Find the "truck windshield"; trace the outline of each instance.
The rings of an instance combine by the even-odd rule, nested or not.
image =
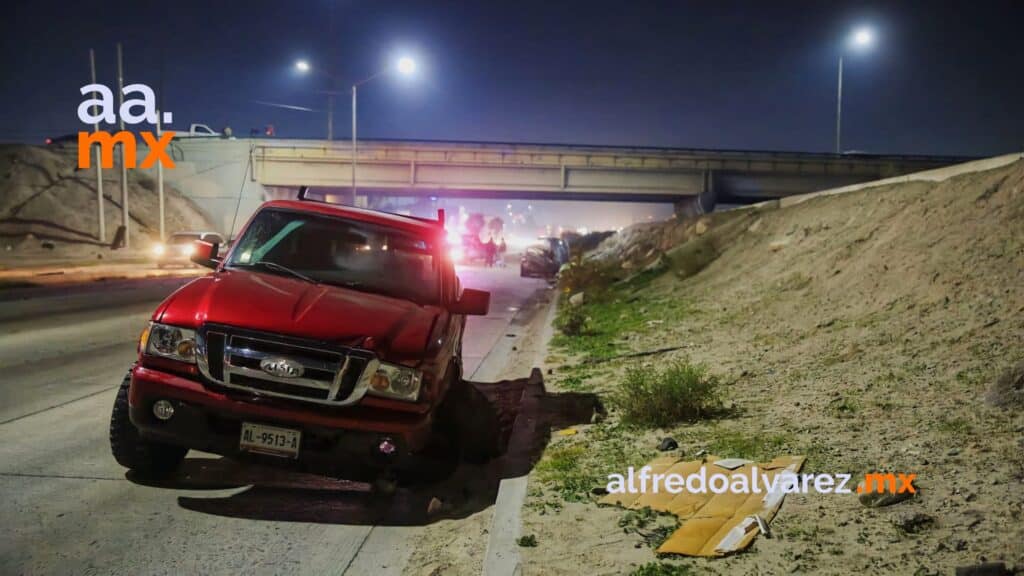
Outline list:
[[[439,285],[438,268],[433,260],[433,247],[428,240],[406,232],[383,226],[315,214],[274,209],[265,209],[256,215],[233,251],[227,264],[228,268],[253,268],[263,272],[287,275],[291,271],[314,281],[408,300],[422,304],[438,303]]]

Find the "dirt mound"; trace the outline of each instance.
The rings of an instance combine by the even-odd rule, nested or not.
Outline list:
[[[98,226],[95,170],[78,170],[75,148],[53,148],[23,145],[2,145],[0,149],[0,236],[8,240],[3,244],[13,250],[29,250],[38,247],[40,241],[48,241],[58,249],[75,244],[95,245]],[[129,203],[132,239],[155,238],[159,233],[158,199],[155,179],[143,171],[129,170]],[[192,202],[183,197],[178,191],[165,184],[166,226],[168,233],[179,230],[211,229],[211,224]],[[105,222],[108,243],[121,222],[120,169],[104,170]]]
[[[1024,411],[995,408],[984,398],[1020,399],[1020,367],[1009,371],[1024,355],[1024,160],[995,169],[962,174],[937,182],[914,181],[813,198],[781,209],[774,204],[631,228],[603,243],[592,255],[599,268],[644,271],[617,275],[613,300],[583,304],[580,311],[598,326],[583,346],[572,341],[554,353],[602,355],[600,371],[572,361],[556,366],[553,386],[605,392],[620,388],[628,362],[613,360],[666,349],[672,352],[643,357],[655,364],[680,358],[707,366],[724,381],[726,400],[734,404],[735,416],[606,441],[596,432],[581,427],[579,435],[593,453],[640,454],[668,434],[687,455],[706,450],[724,457],[750,457],[761,452],[809,455],[804,472],[860,474],[878,469],[914,473],[921,485],[916,498],[880,511],[859,506],[856,495],[812,495],[788,500],[771,527],[781,537],[757,540],[751,552],[712,564],[678,560],[689,569],[722,573],[845,573],[867,571],[894,573],[949,573],[982,557],[1024,565],[1024,454],[1021,450]],[[619,545],[598,541],[579,541],[579,523],[566,514],[550,512],[524,515],[524,530],[536,530],[542,541],[565,539],[586,554],[525,553],[529,562],[558,572],[631,570],[623,558],[639,560],[629,539]],[[937,520],[912,536],[897,531],[889,517],[909,512],[925,514]],[[542,507],[552,493],[543,493],[526,504]]]

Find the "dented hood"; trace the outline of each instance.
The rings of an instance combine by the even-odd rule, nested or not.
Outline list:
[[[213,323],[347,345],[372,347],[385,356],[402,358],[421,355],[428,344],[431,331],[442,309],[435,306],[421,306],[409,301],[323,284],[314,284],[299,280],[267,273],[225,270],[193,281],[172,294],[153,315],[155,321],[178,326],[197,328],[205,323]]]

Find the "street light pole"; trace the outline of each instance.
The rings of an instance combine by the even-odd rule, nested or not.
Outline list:
[[[330,91],[328,91],[327,132],[327,141],[333,141],[333,119],[335,104],[335,97],[337,94],[339,86],[339,78],[335,75],[331,73],[325,73],[330,79]]]
[[[97,237],[100,243],[104,243],[106,240],[104,208],[103,175],[101,157],[101,148],[98,144],[95,146],[96,156],[97,211],[98,227]],[[91,80],[92,84],[96,84],[96,71],[94,50],[90,49],[89,54],[90,58]],[[98,120],[94,125],[94,132],[99,132]],[[92,112],[96,118],[97,107],[93,105]]]
[[[843,60],[844,52],[841,48],[838,63],[838,74],[837,91],[835,145],[835,154],[842,154],[841,139],[842,90],[843,86]],[[870,28],[862,27],[854,31],[847,42],[847,47],[851,47],[855,49],[865,49],[874,43],[874,33]]]
[[[357,109],[358,87],[391,71],[393,67],[388,67],[356,83],[351,86],[352,102],[351,166],[351,187],[354,203],[357,190],[358,151],[357,138]],[[297,60],[294,67],[301,73],[306,73],[312,70],[328,76],[332,79],[332,89],[328,93],[328,141],[333,140],[333,119],[334,97],[338,92],[338,77],[330,72],[314,68],[305,60]],[[398,60],[394,67],[400,74],[408,76],[414,73],[417,64],[410,58],[404,57]]]
[[[163,162],[156,162],[157,174],[158,207],[159,217],[159,228],[160,242],[166,242],[165,217],[165,202],[164,185]],[[157,109],[157,123],[156,125],[157,135],[158,140],[162,134],[162,112]]]
[[[355,196],[357,189],[357,166],[358,162],[357,151],[357,92],[358,84],[352,86],[352,139],[351,152],[352,156],[351,175],[352,200],[355,204]]]
[[[837,102],[836,124],[835,145],[835,150],[836,154],[841,154],[841,117],[842,95],[843,60],[842,54],[839,58],[838,69],[838,79]]]
[[[127,249],[130,248],[130,226],[129,195],[127,177],[127,167],[125,163],[125,147],[122,142],[119,147],[120,155],[120,168],[121,180],[120,184],[122,196],[122,224],[124,228],[123,248]],[[124,99],[124,84],[123,61],[122,47],[121,43],[117,43],[118,86],[119,96],[119,110],[123,107]],[[119,128],[123,133],[124,129],[124,118],[119,114]]]
[[[327,125],[327,139],[329,142],[333,140],[333,118],[334,100],[334,96],[331,92],[328,96]]]

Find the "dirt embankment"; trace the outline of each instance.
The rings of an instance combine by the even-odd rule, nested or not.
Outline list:
[[[660,430],[634,430],[620,425],[614,406],[607,422],[581,427],[576,434],[555,439],[532,476],[523,532],[536,535],[538,546],[524,549],[525,574],[627,573],[655,559],[643,530],[630,530],[625,511],[597,509],[589,490],[600,476],[653,456],[659,438],[674,436],[684,457],[706,450],[722,456],[762,457],[780,454],[807,454],[806,472],[861,473],[877,470],[917,473],[918,496],[886,508],[865,508],[854,495],[790,495],[773,523],[773,539],[759,537],[747,552],[721,559],[666,559],[661,573],[717,572],[722,573],[951,573],[954,567],[998,560],[1024,568],[1024,411],[1020,403],[1024,349],[1024,160],[1002,168],[957,176],[941,182],[898,184],[814,199],[783,209],[767,206],[645,226],[606,241],[593,256],[613,279],[605,299],[586,299],[582,307],[589,326],[579,337],[557,336],[547,364],[555,370],[548,387],[609,393],[619,386],[626,367],[680,360],[703,364],[720,377],[729,412],[725,416]],[[622,358],[626,354],[673,347],[679,350],[640,358]]]
[[[104,251],[96,239],[98,227],[95,169],[81,170],[77,168],[77,157],[73,149],[20,145],[2,145],[0,149],[0,259],[9,260],[84,256]],[[130,233],[136,248],[140,242],[147,245],[159,235],[159,213],[156,180],[145,173],[128,170],[129,209],[131,218]],[[193,203],[172,187],[165,185],[166,232],[212,229],[210,223]],[[121,206],[120,169],[104,170],[104,208],[107,243],[113,238],[122,218]]]

